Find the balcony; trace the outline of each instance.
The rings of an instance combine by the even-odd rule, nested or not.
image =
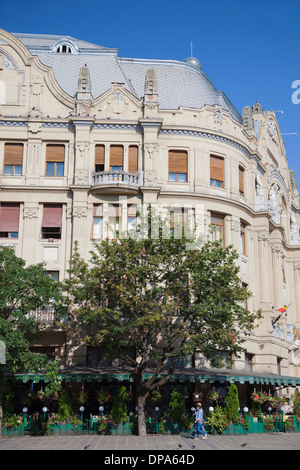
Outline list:
[[[91,171],[89,177],[90,181],[89,182],[92,187],[92,191],[96,193],[105,193],[110,192],[126,194],[136,194],[141,186],[143,186],[143,172],[132,173],[123,171],[109,171],[95,172]]]
[[[54,308],[50,304],[46,310],[38,309],[34,312],[30,312],[30,316],[34,318],[39,325],[41,327],[47,328],[55,326],[55,325],[58,320],[58,316]]]

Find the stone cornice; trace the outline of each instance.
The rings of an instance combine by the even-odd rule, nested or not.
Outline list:
[[[70,191],[70,187],[60,187],[38,186],[14,186],[0,185],[0,193],[3,192],[15,192],[19,193],[26,192],[34,192],[53,193],[60,193],[65,194]]]

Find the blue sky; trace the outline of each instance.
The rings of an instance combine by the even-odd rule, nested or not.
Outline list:
[[[300,78],[300,0],[253,0],[249,2],[233,0],[215,0],[211,2],[200,0],[149,0],[144,2],[135,0],[120,1],[84,0],[54,0],[50,1],[26,0],[0,0],[0,28],[11,32],[67,35],[107,47],[118,47],[120,57],[129,57],[182,60],[190,56],[190,42],[194,42],[193,55],[200,60],[202,68],[218,90],[223,90],[236,108],[241,113],[244,106],[254,104],[257,100],[264,109],[283,110],[284,114],[276,113],[282,133],[296,132],[298,136],[290,135],[283,136],[290,168],[295,171],[300,192],[300,104],[292,104],[292,83]]]

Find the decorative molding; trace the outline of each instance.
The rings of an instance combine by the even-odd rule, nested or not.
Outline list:
[[[184,129],[161,129],[159,134],[174,135],[192,136],[196,137],[212,139],[232,146],[243,153],[248,159],[253,159],[257,162],[259,171],[264,174],[265,170],[261,166],[260,160],[257,154],[250,153],[248,149],[241,144],[233,140],[226,137],[211,133],[207,132],[190,130]]]

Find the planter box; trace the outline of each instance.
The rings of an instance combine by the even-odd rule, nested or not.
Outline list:
[[[5,437],[12,437],[23,436],[24,434],[24,427],[23,425],[15,428],[10,428],[2,427],[1,432],[2,430],[2,436]]]
[[[115,435],[130,435],[131,433],[131,426],[129,422],[125,422],[127,423],[121,423],[116,427],[114,427],[110,429],[108,427],[108,434]]]
[[[73,434],[73,428],[71,423],[62,423],[58,425],[50,425],[50,434],[53,435],[69,435]]]

